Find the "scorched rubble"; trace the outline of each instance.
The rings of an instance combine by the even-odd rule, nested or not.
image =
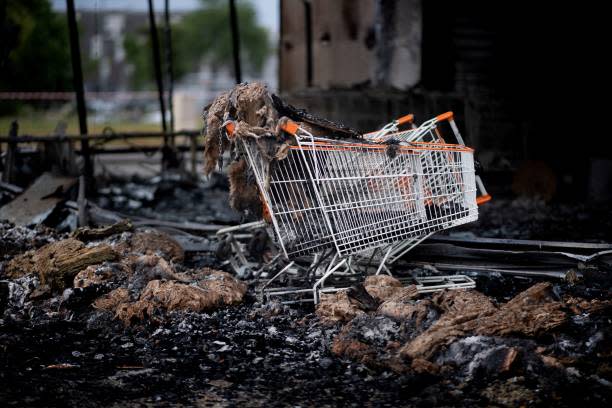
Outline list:
[[[605,285],[588,290],[579,284],[540,282],[532,279],[514,280],[493,275],[479,278],[479,290],[459,290],[424,294],[388,275],[370,276],[360,285],[332,294],[324,294],[316,309],[286,306],[277,303],[261,304],[255,299],[255,281],[242,282],[219,268],[219,263],[191,259],[173,238],[157,230],[138,229],[124,221],[108,228],[79,230],[69,236],[38,227],[33,229],[2,224],[3,256],[0,266],[0,348],[2,357],[0,400],[16,403],[27,399],[31,405],[145,404],[160,400],[193,404],[285,405],[298,403],[319,405],[416,404],[465,406],[574,405],[577,401],[592,406],[603,405],[612,395],[611,303]]]
[[[60,239],[8,259],[3,263],[2,274],[13,281],[8,282],[12,292],[8,295],[7,304],[13,301],[10,294],[25,293],[31,298],[53,298],[60,294],[65,298],[81,292],[97,293],[110,292],[94,301],[92,305],[103,304],[118,293],[126,293],[126,302],[133,300],[134,304],[119,304],[121,310],[130,309],[132,313],[120,313],[112,309],[116,317],[127,322],[132,318],[128,315],[141,316],[147,311],[151,315],[154,309],[161,307],[168,310],[185,309],[200,311],[217,307],[221,305],[240,303],[247,287],[224,272],[206,268],[197,270],[183,268],[179,273],[175,269],[175,262],[180,263],[184,258],[183,250],[172,238],[158,231],[128,231],[124,228],[103,228],[97,231],[88,229],[79,231],[72,236],[87,237],[87,243],[74,238]],[[8,308],[3,314],[18,313],[22,311]],[[174,292],[179,292],[184,296],[174,297]],[[21,290],[16,289],[23,282]],[[95,237],[104,238],[98,241]]]

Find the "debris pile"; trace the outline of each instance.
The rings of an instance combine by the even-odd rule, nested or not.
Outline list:
[[[225,176],[215,172],[206,180],[195,182],[183,177],[177,177],[170,175],[148,179],[133,177],[127,180],[119,178],[112,178],[104,181],[98,190],[95,199],[96,204],[100,207],[128,217],[135,221],[143,218],[182,223],[186,220],[204,224],[234,224],[240,222],[240,215],[227,206],[228,193],[227,188],[228,182]]]
[[[57,239],[57,231],[40,224],[38,224],[32,227],[16,226],[12,223],[5,220],[0,220],[0,254],[6,256],[10,256],[24,252],[30,249],[37,248],[54,241]]]
[[[516,397],[521,401],[534,392],[532,380],[540,391],[551,392],[559,386],[554,381],[570,384],[587,377],[601,385],[608,384],[607,375],[577,373],[591,364],[608,364],[612,350],[610,317],[612,313],[612,299],[578,299],[568,293],[560,293],[559,288],[548,282],[540,282],[519,293],[509,301],[501,303],[475,290],[448,290],[431,295],[418,294],[414,285],[404,286],[396,279],[386,276],[374,276],[367,279],[363,287],[369,300],[376,302],[377,308],[364,301],[362,290],[351,290],[324,295],[316,311],[323,325],[341,325],[340,331],[334,336],[331,351],[337,356],[362,363],[374,369],[390,370],[402,375],[424,375],[469,382],[474,385],[495,380],[497,387],[517,389]],[[568,349],[568,344],[581,344],[580,348],[588,348],[588,335],[597,340],[601,354],[586,353],[581,363],[576,358],[575,349]],[[487,391],[489,402],[503,403],[497,398],[506,398]],[[584,319],[591,321],[585,332]],[[572,340],[566,337],[568,332],[573,332]],[[565,345],[557,339],[565,336]]]
[[[102,264],[103,262],[116,260],[118,255],[109,244],[94,245],[89,247],[79,240],[69,238],[48,244],[39,249],[30,251],[11,260],[6,267],[6,275],[11,278],[15,278],[34,273],[39,279],[41,285],[51,290],[62,290],[71,284],[77,273],[92,265]]]
[[[123,221],[113,225],[96,229],[88,228],[77,229],[70,237],[58,239],[39,248],[31,249],[8,260],[2,264],[2,276],[9,279],[11,289],[5,303],[16,305],[21,309],[29,307],[36,299],[49,299],[52,304],[60,296],[62,302],[83,293],[98,295],[91,303],[95,308],[109,312],[126,324],[149,321],[173,310],[209,311],[225,305],[234,305],[241,302],[246,292],[246,285],[225,272],[207,268],[186,268],[181,264],[184,260],[184,252],[179,243],[165,233],[153,230],[135,230],[130,221]],[[13,317],[19,315],[20,310],[8,308],[3,314]]]
[[[612,355],[610,268],[604,263],[590,266],[582,281],[543,281],[528,277],[518,278],[491,273],[477,275],[478,290],[457,290],[423,295],[403,279],[415,274],[436,273],[435,269],[413,269],[400,265],[393,271],[400,279],[384,275],[371,276],[351,289],[323,295],[319,307],[291,307],[275,303],[261,304],[256,296],[257,279],[243,282],[228,274],[215,254],[214,244],[190,248],[192,239],[207,241],[204,224],[177,223],[181,215],[197,212],[194,202],[204,201],[208,209],[227,207],[227,190],[178,189],[161,195],[161,182],[136,184],[133,180],[123,184],[117,182],[97,199],[120,212],[147,212],[148,221],[138,217],[99,228],[83,228],[69,234],[41,226],[29,227],[0,223],[3,253],[0,268],[0,344],[3,349],[0,400],[19,403],[26,395],[33,404],[91,405],[95,403],[152,404],[158,399],[175,403],[292,404],[356,404],[365,401],[377,404],[424,404],[453,406],[543,404],[549,401],[600,405],[612,396],[610,362]],[[139,210],[130,209],[129,199],[118,199],[132,195],[138,188],[158,190],[159,199],[153,203],[142,197]],[[174,235],[146,227],[154,222]],[[221,220],[220,212],[204,221]],[[184,199],[190,190],[194,199]]]
[[[106,295],[97,299],[93,304],[95,308],[113,313],[116,318],[123,321],[126,325],[160,320],[157,316],[162,315],[166,312],[175,310],[196,312],[211,311],[225,305],[235,305],[241,302],[246,292],[246,285],[238,281],[225,272],[209,269],[197,271],[192,275],[185,274],[173,275],[181,280],[163,280],[157,279],[149,281],[137,300],[132,301],[129,290],[123,287],[115,289]]]

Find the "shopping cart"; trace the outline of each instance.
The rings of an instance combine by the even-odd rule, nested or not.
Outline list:
[[[319,288],[327,278],[341,268],[352,270],[352,258],[376,249],[388,248],[376,273],[381,271],[392,249],[409,242],[420,241],[434,232],[477,220],[476,179],[474,169],[473,150],[461,144],[447,144],[439,137],[426,141],[423,135],[437,135],[437,124],[443,120],[452,121],[452,115],[435,118],[418,127],[402,132],[389,126],[374,134],[368,134],[361,142],[316,137],[292,121],[284,121],[283,130],[291,137],[286,157],[281,160],[271,160],[268,154],[262,150],[257,138],[247,137],[238,138],[239,151],[246,157],[259,187],[266,214],[274,228],[276,240],[284,256],[289,259],[308,254],[320,255],[327,250],[332,250],[334,255],[323,275],[312,288],[315,304],[318,300]],[[226,122],[226,133],[231,139],[235,126],[234,122]]]
[[[454,120],[454,113],[449,111],[433,118],[416,127],[414,121],[414,114],[409,114],[389,123],[377,131],[365,134],[363,138],[381,143],[388,143],[392,141],[401,144],[407,144],[419,142],[424,143],[446,143],[439,125],[445,121],[452,132],[452,136],[459,145],[466,145]],[[395,262],[417,245],[435,233],[437,231],[433,231],[420,236],[414,236],[390,245],[382,251],[384,255],[381,267]],[[444,167],[448,158],[442,155],[434,156],[423,155],[424,169]],[[477,206],[492,200],[479,175],[475,175],[475,182],[480,194],[476,200]],[[438,185],[444,185],[444,179],[436,179],[436,176],[432,175],[426,181],[430,184],[425,188],[434,188]],[[408,129],[400,130],[400,126],[406,124],[411,125]]]

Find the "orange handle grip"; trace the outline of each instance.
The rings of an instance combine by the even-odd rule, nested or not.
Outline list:
[[[481,205],[491,200],[492,198],[492,196],[488,194],[484,195],[477,197],[476,201],[477,205]]]
[[[297,132],[299,128],[298,124],[288,119],[287,120],[282,122],[280,125],[281,129],[293,135],[295,135]]]
[[[236,125],[234,121],[228,120],[222,125],[225,129],[228,137],[229,139],[233,139],[232,138],[236,129]]]
[[[451,111],[444,113],[437,116],[436,117],[437,121],[452,120],[454,115],[452,111]]]
[[[412,114],[408,114],[406,115],[401,117],[396,120],[396,121],[398,125],[402,125],[408,123],[412,123],[414,120],[414,115]]]

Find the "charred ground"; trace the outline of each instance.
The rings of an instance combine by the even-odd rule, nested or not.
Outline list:
[[[133,245],[135,232],[122,233],[100,240],[112,246],[131,242],[127,257],[134,257],[131,278],[114,277],[79,288],[69,287],[35,297],[29,294],[20,305],[15,290],[30,287],[31,293],[41,285],[31,273],[17,278],[7,276],[7,264],[25,252],[69,237],[46,227],[23,228],[4,223],[0,229],[3,245],[0,347],[2,351],[0,400],[6,405],[35,406],[62,405],[73,406],[174,404],[209,405],[457,405],[461,406],[572,405],[579,403],[603,406],[612,395],[610,279],[610,266],[597,264],[583,280],[573,283],[485,274],[476,275],[478,291],[496,309],[539,283],[541,296],[529,297],[535,311],[545,312],[551,303],[562,317],[555,325],[552,317],[542,316],[544,330],[525,333],[482,332],[466,328],[424,358],[394,352],[431,328],[449,313],[449,294],[404,299],[401,307],[425,305],[426,314],[391,318],[380,311],[391,294],[373,290],[349,295],[349,304],[361,313],[329,323],[311,307],[291,308],[277,304],[262,305],[253,295],[256,283],[248,280],[248,289],[240,304],[205,307],[195,313],[159,303],[142,317],[123,322],[115,312],[93,307],[92,303],[122,286],[129,289],[132,303],[142,298],[143,289],[151,280],[200,282],[196,276],[205,268],[222,268],[213,252],[188,253],[173,262],[171,253],[156,252],[173,270],[160,272],[160,261],[150,263],[151,251]],[[240,218],[226,208],[227,191],[222,182],[206,185],[172,185],[159,181],[115,181],[102,188],[98,203],[119,212],[146,214],[168,220],[208,213],[203,222],[235,222]],[[590,208],[568,205],[547,205],[529,200],[500,201],[482,209],[480,225],[470,227],[477,235],[522,238],[573,239],[604,239],[600,222],[589,219]],[[414,270],[397,270],[399,276],[409,276]],[[193,203],[205,203],[206,213]],[[598,207],[598,215],[609,211]]]

